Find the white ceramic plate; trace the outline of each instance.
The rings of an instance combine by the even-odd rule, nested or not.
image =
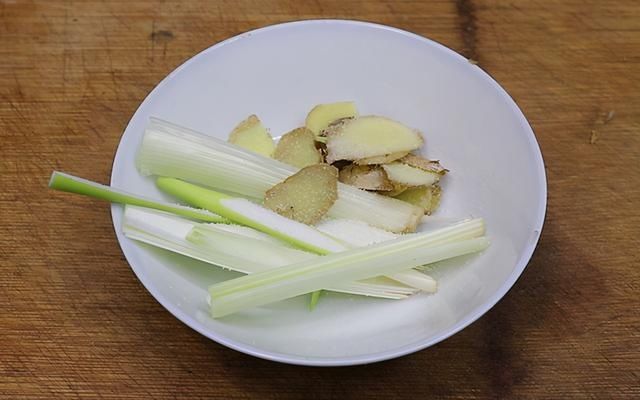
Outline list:
[[[444,179],[444,198],[438,216],[483,216],[493,245],[482,255],[440,265],[433,274],[441,284],[436,295],[418,295],[403,301],[377,300],[337,294],[325,296],[315,311],[309,312],[302,297],[217,320],[209,319],[205,298],[207,285],[235,275],[227,271],[130,241],[121,234],[122,207],[113,206],[112,215],[117,237],[130,266],[150,293],[171,313],[198,332],[226,346],[259,357],[289,363],[311,365],[347,365],[367,363],[397,357],[428,347],[463,329],[491,308],[509,289],[523,271],[535,247],[543,224],[546,202],[546,184],[543,161],[532,130],[514,102],[492,78],[458,54],[428,39],[394,28],[362,22],[331,20],[318,20],[281,24],[245,33],[215,45],[192,58],[168,75],[146,98],[129,123],[119,145],[113,167],[111,185],[141,194],[162,197],[150,179],[143,177],[135,170],[134,157],[149,117],[156,116],[224,139],[235,124],[253,112],[259,116],[275,137],[302,124],[309,109],[318,103],[355,99],[361,114],[377,114],[390,117],[423,131],[426,138],[425,155],[442,160],[451,173]]]

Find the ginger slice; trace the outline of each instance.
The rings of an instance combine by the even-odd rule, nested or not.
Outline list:
[[[304,168],[268,190],[265,195],[264,206],[285,217],[307,224],[314,224],[320,220],[332,206],[336,200],[338,195],[337,189],[338,177],[338,172],[336,168],[327,164],[315,164]]]
[[[372,190],[389,191],[394,189],[393,185],[389,180],[382,168],[378,166],[360,165],[352,165],[347,166],[340,170],[339,175],[340,182],[366,190]]]
[[[419,148],[423,143],[423,138],[417,131],[391,119],[378,116],[366,116],[343,121],[328,128],[325,132],[327,136],[327,162],[332,163],[338,160],[358,160],[401,152],[408,152]]]
[[[307,115],[305,123],[306,128],[313,132],[317,139],[322,136],[322,131],[329,127],[334,122],[348,118],[353,118],[357,116],[357,110],[354,102],[348,102],[338,102],[316,105]]]
[[[281,137],[275,149],[273,157],[278,160],[291,165],[301,168],[322,162],[322,156],[321,151],[317,149],[313,133],[304,127],[292,130]]]
[[[228,142],[244,148],[267,157],[272,157],[275,149],[275,146],[272,138],[257,116],[255,115],[250,115],[249,117],[238,124],[229,135]]]

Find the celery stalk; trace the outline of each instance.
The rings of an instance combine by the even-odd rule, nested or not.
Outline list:
[[[233,197],[172,178],[161,177],[157,179],[157,186],[165,192],[170,194],[189,204],[215,212],[233,221],[269,234],[301,248],[319,254],[327,254],[347,250],[349,246],[343,245],[344,241],[338,241],[307,225],[291,220],[246,200]],[[412,270],[402,272],[388,277],[395,280],[413,287],[429,292],[434,292],[437,286],[435,280],[421,272]],[[313,308],[319,299],[319,295],[314,294],[311,299],[310,308]]]
[[[219,318],[244,309],[271,303],[315,291],[335,283],[362,279],[397,272],[422,265],[483,250],[490,244],[485,237],[470,239],[459,241],[451,238],[451,227],[432,233],[420,234],[370,246],[351,250],[337,254],[331,254],[311,260],[282,267],[256,274],[230,280],[210,287],[209,292],[211,299],[210,308],[212,317]],[[439,245],[427,246],[440,236],[449,233],[449,241],[436,240]],[[465,227],[453,227],[454,232]]]
[[[197,209],[150,199],[130,193],[68,174],[56,171],[54,171],[51,176],[49,183],[50,188],[62,191],[84,195],[116,203],[133,205],[150,208],[173,213],[185,217],[208,222],[224,222],[228,220],[208,211]]]
[[[437,281],[433,278],[425,273],[414,269],[408,269],[408,270],[387,274],[387,277],[404,284],[421,290],[428,293],[435,293],[437,290]]]
[[[126,205],[122,225],[123,232],[128,238],[228,269],[247,274],[264,271],[272,268],[318,257],[318,256],[288,247],[285,243],[247,227],[224,224],[201,224],[164,212]],[[341,283],[325,289],[350,294],[392,299],[404,299],[418,290],[391,281],[377,278],[373,280]]]
[[[320,231],[352,247],[362,247],[381,242],[396,239],[400,235],[368,225],[364,222],[360,221],[341,219],[334,219],[320,222],[316,227]],[[433,293],[437,291],[437,281],[421,271],[413,270],[408,270],[388,275],[387,277],[429,293]]]

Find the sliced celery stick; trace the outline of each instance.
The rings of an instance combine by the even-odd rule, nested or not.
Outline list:
[[[387,277],[404,284],[421,290],[428,293],[435,293],[437,290],[437,281],[433,278],[425,273],[414,269],[408,269],[408,270],[387,274]]]
[[[209,211],[164,202],[147,198],[133,194],[85,179],[61,172],[54,171],[51,176],[49,183],[50,188],[62,191],[84,195],[116,203],[133,205],[156,209],[176,214],[185,217],[208,222],[226,222],[227,220]]]
[[[285,243],[248,227],[225,224],[202,224],[160,211],[133,206],[126,206],[123,219],[123,232],[128,238],[238,272],[250,274],[313,258],[318,256],[288,247]],[[332,291],[390,299],[404,299],[418,290],[387,280],[377,278],[365,281],[341,283],[325,289]]]
[[[361,221],[341,219],[324,220],[315,226],[322,232],[339,240],[353,247],[362,247],[398,238],[400,235],[371,226]],[[412,270],[408,270],[388,275],[387,277],[429,293],[434,293],[437,289],[437,284],[436,280],[420,271]],[[478,226],[479,233],[483,233],[483,226]]]
[[[360,279],[397,272],[421,265],[476,252],[485,249],[489,243],[485,237],[442,243],[432,246],[424,246],[433,239],[433,235],[426,233],[347,251],[339,254],[333,254],[267,271],[230,280],[210,287],[209,292],[211,299],[210,308],[212,317],[217,318],[248,308],[271,303],[318,290],[335,283]]]
[[[350,247],[338,241],[307,225],[288,219],[245,199],[236,198],[172,178],[161,177],[157,179],[157,184],[160,189],[172,195],[189,204],[215,212],[233,221],[269,234],[301,248],[319,254],[327,254],[346,250]],[[436,291],[435,281],[420,271],[405,271],[396,276],[388,276],[402,283],[410,282],[418,288],[430,292]],[[314,295],[311,300],[311,306],[320,299],[318,295]]]

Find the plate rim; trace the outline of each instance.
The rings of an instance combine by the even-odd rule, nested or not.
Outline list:
[[[472,324],[494,307],[508,292],[525,270],[537,246],[544,224],[547,206],[547,181],[545,167],[540,146],[528,121],[514,100],[491,75],[476,65],[471,65],[483,80],[489,83],[506,102],[526,133],[529,147],[533,153],[535,161],[535,173],[541,185],[538,197],[539,208],[536,212],[536,222],[529,242],[519,258],[512,272],[496,292],[485,302],[445,332],[428,340],[421,340],[407,344],[397,348],[369,354],[337,358],[309,357],[269,351],[235,340],[205,329],[199,321],[180,310],[164,297],[133,265],[123,243],[127,240],[117,227],[116,219],[122,212],[122,206],[115,204],[111,204],[111,217],[118,244],[129,266],[139,281],[152,296],[159,303],[177,319],[200,334],[226,347],[255,357],[287,364],[307,366],[345,366],[360,365],[389,360],[420,351],[447,339]],[[449,55],[462,61],[469,62],[464,56],[436,41],[406,30],[382,24],[359,20],[343,19],[311,19],[278,23],[247,31],[226,39],[206,48],[189,58],[166,75],[143,99],[125,127],[113,158],[110,182],[113,186],[116,174],[116,164],[123,154],[122,138],[144,105],[161,88],[168,84],[179,72],[204,55],[236,41],[266,32],[303,25],[327,25],[336,24],[377,29],[404,36],[430,46],[435,46]]]

